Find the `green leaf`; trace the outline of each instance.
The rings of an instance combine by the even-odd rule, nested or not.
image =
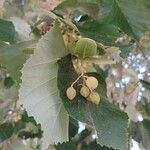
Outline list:
[[[148,90],[150,90],[150,83],[149,82],[144,80],[140,80],[141,84],[142,82],[143,87],[144,87]]]
[[[1,143],[12,136],[13,134],[14,129],[12,124],[8,123],[4,123],[0,125],[0,143]]]
[[[66,54],[65,46],[59,27],[58,22],[56,22],[51,30],[40,39],[34,54],[31,58],[27,60],[22,70],[22,82],[21,87],[19,93],[19,97],[21,102],[30,116],[34,116],[35,120],[40,123],[43,131],[43,149],[47,148],[49,144],[55,144],[64,142],[68,140],[68,128],[69,120],[68,115],[61,101],[59,96],[59,92],[57,86],[57,73],[58,69],[57,60]]]
[[[85,12],[88,14],[89,14],[94,17],[98,14],[99,8],[97,4],[98,0],[94,1],[90,0],[86,1],[88,0],[66,0],[64,1],[57,6],[54,11],[56,14],[60,14],[60,15],[64,13],[66,14],[70,14],[75,11],[78,10]]]
[[[114,150],[112,148],[104,147],[106,146],[102,147],[98,144],[95,142],[93,142],[89,144],[88,145],[84,143],[79,143],[80,146],[81,144],[81,149],[84,150]],[[71,141],[69,141],[69,142],[57,145],[56,148],[56,150],[77,150],[79,146],[76,146],[79,144]]]
[[[122,0],[112,0],[110,12],[109,12],[107,20],[110,22],[114,23],[119,27],[127,34],[136,38],[140,38],[146,31],[148,28],[150,24],[150,9],[149,4],[150,6],[150,1],[144,0],[134,0],[130,1]],[[109,7],[105,8],[108,9],[108,8]]]
[[[79,126],[78,125],[78,121],[73,119],[74,118],[69,117],[69,139],[72,139],[77,133]]]
[[[15,32],[15,28],[12,22],[1,19],[0,20],[0,39],[1,41],[10,42],[10,43],[14,42]]]
[[[132,50],[133,48],[132,44],[124,43],[126,44],[117,44],[115,43],[118,38],[123,36],[125,34],[121,32],[120,31],[116,25],[104,23],[100,23],[96,20],[91,18],[92,17],[86,17],[86,20],[83,21],[85,22],[77,23],[78,30],[79,28],[80,34],[84,37],[92,38],[98,42],[102,43],[106,45],[116,45],[116,47],[119,47],[121,51],[121,54],[120,54],[122,58],[126,58]]]
[[[109,24],[113,24],[117,26],[124,32],[130,36],[131,36],[138,39],[143,35],[148,28],[150,24],[150,10],[149,5],[150,7],[150,1],[144,0],[134,0],[130,1],[124,0],[109,0],[111,1],[103,0],[105,1],[101,1],[101,4],[99,8],[101,10],[99,14],[98,20],[101,22],[105,22]]]
[[[74,70],[70,55],[68,55],[60,60],[59,62],[58,79],[58,86],[60,93],[60,95],[64,104],[66,109],[71,117],[75,119],[88,124],[96,128],[98,136],[99,137],[97,141],[99,144],[118,149],[122,150],[126,150],[127,148],[127,127],[128,122],[127,115],[123,112],[119,110],[111,104],[106,100],[106,86],[105,81],[104,81],[102,76],[96,73],[92,73],[91,75],[96,77],[99,81],[100,85],[99,83],[98,91],[101,97],[101,101],[99,105],[95,105],[95,104],[89,102],[79,94],[79,86],[74,86],[77,91],[77,95],[74,100],[75,101],[71,101],[67,98],[66,93],[67,88],[77,79],[78,75]]]
[[[134,0],[130,1],[124,0],[97,0],[95,1],[91,0],[85,1],[87,0],[66,0],[55,9],[61,10],[62,12],[66,12],[67,9],[69,14],[75,10],[79,10],[90,16],[91,16],[101,24],[104,24],[108,26],[113,29],[113,25],[120,29],[126,34],[135,38],[138,39],[143,35],[148,28],[150,24],[150,1],[146,0]],[[94,6],[89,7],[87,4],[93,4]],[[72,9],[72,6],[76,6],[74,7]],[[115,27],[114,28],[115,31]]]
[[[77,146],[76,143],[72,142],[69,142],[65,143],[59,144],[56,146],[56,150],[77,150]]]
[[[121,34],[116,26],[112,24],[99,23],[98,21],[93,19],[89,17],[88,18],[88,19],[82,23],[78,23],[77,26],[82,36],[85,37],[91,38],[97,41],[98,42],[100,42],[107,45],[114,45],[114,44],[118,37],[122,36],[124,34]]]
[[[108,69],[104,71],[103,72],[103,68],[102,70],[98,65],[94,64],[93,63],[94,68],[95,68],[97,73],[101,76],[101,78],[105,81],[108,76]],[[105,90],[105,92],[106,92],[106,91]]]
[[[84,144],[82,146],[82,150],[114,150],[114,149],[103,146],[102,148],[99,144],[95,143],[97,142],[92,142],[92,143],[88,145]]]
[[[0,64],[1,64],[6,67],[8,71],[11,75],[13,79],[19,82],[20,82],[21,73],[20,71],[23,65],[27,59],[28,57],[29,59],[29,55],[23,53],[22,50],[22,49],[26,49],[25,48],[34,46],[37,42],[36,40],[29,40],[31,41],[26,41],[18,43],[12,45],[8,45],[2,42],[0,42]]]

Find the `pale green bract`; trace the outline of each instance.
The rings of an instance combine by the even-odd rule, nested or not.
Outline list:
[[[82,58],[85,58],[96,55],[97,53],[97,45],[95,41],[91,39],[87,38],[82,38],[78,40],[75,47],[74,54],[75,55]]]
[[[62,143],[63,142],[68,141],[68,126],[69,118],[67,113],[61,101],[59,96],[59,92],[57,86],[57,73],[58,69],[57,60],[66,55],[66,51],[64,43],[59,27],[58,22],[55,22],[54,26],[51,31],[46,34],[40,39],[36,49],[35,54],[31,56],[31,58],[27,60],[22,70],[22,83],[19,92],[19,97],[21,102],[27,111],[30,116],[34,116],[35,120],[40,123],[43,131],[43,143],[42,145],[43,149],[47,149],[49,144],[57,144],[58,142]]]

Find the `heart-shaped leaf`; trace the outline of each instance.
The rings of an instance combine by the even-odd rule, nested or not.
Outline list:
[[[80,95],[79,90],[79,86],[75,86],[73,87],[77,90],[77,94],[74,100],[71,101],[67,98],[66,93],[67,88],[77,79],[79,75],[78,75],[74,69],[70,55],[68,55],[59,61],[58,82],[58,87],[60,91],[60,95],[64,104],[66,109],[71,117],[75,119],[88,124],[92,126],[97,130],[98,138],[98,143],[105,146],[110,147],[121,150],[126,150],[128,145],[127,134],[128,119],[126,114],[118,109],[107,101],[106,98],[106,86],[105,81],[103,76],[97,73],[95,73],[89,74],[97,78],[99,82],[99,85],[97,91],[100,95],[101,97],[101,101],[99,105],[94,104],[88,101]]]
[[[57,60],[66,54],[66,51],[64,43],[59,27],[58,22],[56,22],[53,27],[51,31],[50,31],[41,38],[38,44],[34,55],[27,61],[22,70],[22,82],[19,94],[20,100],[26,109],[29,115],[33,116],[37,122],[41,124],[43,132],[43,149],[47,148],[49,144],[56,144],[59,142],[61,143],[68,140],[68,124],[69,120],[68,115],[59,97],[59,92],[57,86],[57,73],[58,69]]]

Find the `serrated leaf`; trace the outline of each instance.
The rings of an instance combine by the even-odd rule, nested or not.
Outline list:
[[[99,5],[99,9],[101,10],[99,14],[98,19],[100,22],[104,22],[109,24],[113,24],[117,26],[124,32],[130,36],[131,36],[138,39],[143,35],[148,28],[150,24],[150,8],[149,10],[150,1],[144,0],[134,0],[130,1],[122,0],[109,0],[111,1],[103,0],[105,1],[101,1],[101,5]]]
[[[104,147],[101,146],[95,142],[91,143],[87,145],[83,143],[81,145],[81,149],[84,150],[115,150],[111,148],[109,148],[104,146]],[[70,142],[63,143],[56,146],[56,150],[77,150],[78,148],[78,144],[72,141],[68,141]]]
[[[17,43],[12,45],[7,45],[6,43],[0,42],[0,64],[1,64],[5,67],[6,67],[8,71],[11,75],[16,81],[20,82],[21,73],[20,71],[23,65],[27,59],[28,57],[29,59],[29,55],[23,53],[22,50],[23,49],[25,48],[34,46],[37,42],[36,40],[29,40],[31,41],[26,41]]]
[[[127,34],[136,38],[140,38],[145,32],[148,28],[150,24],[150,8],[149,10],[150,1],[144,0],[134,0],[130,1],[122,0],[112,0],[110,6],[111,4],[111,8],[105,7],[107,10],[108,12],[110,8],[110,11],[108,15],[107,21],[110,22],[114,23],[120,28]]]
[[[95,142],[92,143],[88,145],[84,144],[82,146],[83,150],[113,150],[115,149],[109,148],[104,146],[102,147],[98,144]]]
[[[123,112],[119,110],[111,104],[106,100],[106,86],[105,82],[101,76],[99,74],[95,73],[89,74],[93,76],[94,76],[99,80],[99,84],[98,91],[101,97],[101,101],[99,105],[95,105],[95,104],[89,102],[79,94],[79,86],[76,85],[74,88],[77,90],[77,95],[73,101],[71,101],[67,98],[66,93],[67,88],[77,79],[78,75],[75,71],[72,64],[71,57],[68,55],[60,60],[59,62],[58,81],[58,87],[60,91],[60,95],[64,104],[65,107],[71,117],[75,119],[88,124],[96,128],[98,136],[98,143],[105,146],[115,148],[115,149],[126,150],[128,141],[127,138],[127,127],[128,122],[127,115]]]
[[[11,137],[13,133],[14,129],[12,124],[8,123],[4,123],[0,125],[0,143]]]
[[[10,43],[14,42],[15,32],[15,28],[12,22],[11,21],[7,21],[7,20],[0,19],[0,41],[10,42]]]
[[[122,36],[123,34],[119,32],[118,28],[115,25],[111,24],[100,23],[96,20],[89,17],[84,22],[80,24],[79,22],[77,25],[77,26],[82,36],[85,37],[91,38],[97,41],[98,42],[100,42],[107,45],[114,45],[114,44],[118,37]]]
[[[130,36],[131,36],[138,39],[142,36],[149,27],[150,23],[150,1],[146,0],[134,0],[130,1],[124,0],[100,0],[102,1],[97,0],[95,1],[91,0],[85,1],[87,0],[66,0],[55,9],[61,10],[62,12],[66,12],[66,10],[68,10],[67,12],[71,13],[75,10],[79,10],[88,15],[91,16],[101,24],[111,25],[110,26],[114,25]],[[88,4],[94,4],[94,6],[92,7],[88,7],[87,3]],[[95,10],[93,10],[93,7],[95,7]],[[76,6],[74,7],[72,9],[72,6]],[[93,16],[93,12],[95,13]]]
[[[47,147],[50,144],[56,144],[59,142],[61,143],[68,140],[68,124],[69,120],[68,115],[59,97],[59,92],[57,86],[57,73],[58,69],[57,60],[66,54],[66,51],[64,43],[59,27],[58,23],[56,22],[52,30],[43,36],[40,40],[35,51],[35,54],[27,61],[22,70],[22,82],[21,87],[19,93],[20,100],[26,109],[29,115],[33,116],[37,122],[41,124],[43,132],[43,149]]]
[[[56,150],[77,150],[77,146],[76,143],[72,142],[68,142],[60,144],[59,143],[56,147]]]

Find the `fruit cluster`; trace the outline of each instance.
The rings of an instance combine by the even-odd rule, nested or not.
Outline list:
[[[98,81],[95,77],[91,76],[82,76],[83,80],[83,83],[81,88],[80,91],[81,96],[82,96],[87,100],[98,105],[100,101],[100,97],[98,93],[94,90],[98,87]],[[73,86],[75,82],[67,89],[66,94],[68,98],[68,99],[73,100],[76,96],[76,91]]]

